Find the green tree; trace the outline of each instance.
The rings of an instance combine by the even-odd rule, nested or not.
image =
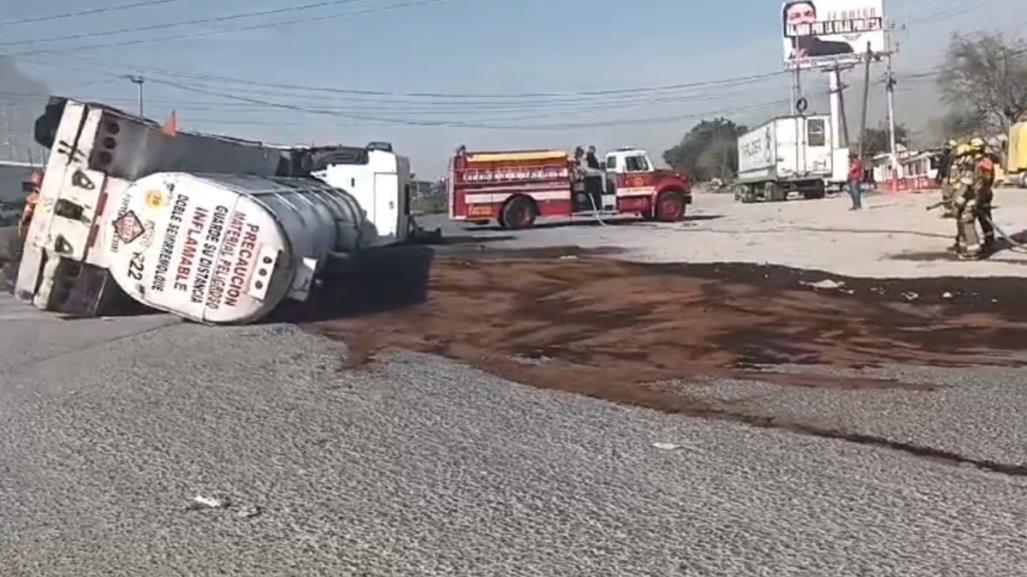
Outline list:
[[[682,139],[680,143],[665,151],[663,155],[665,162],[673,168],[688,173],[694,180],[705,181],[714,178],[728,179],[734,177],[738,170],[737,147],[737,138],[748,130],[744,127],[737,125],[729,119],[720,117],[710,120],[703,120],[692,128]]]
[[[1004,133],[1027,112],[1027,43],[1021,40],[1010,40],[999,34],[982,33],[971,36],[954,35],[950,42],[938,81],[942,96],[950,111],[950,125],[958,128],[961,133]]]
[[[882,153],[890,152],[890,135],[887,125],[883,124],[876,128],[867,128],[866,133],[866,144],[863,150],[867,156],[873,156]],[[896,124],[896,143],[908,146],[909,142],[909,131],[904,125]]]

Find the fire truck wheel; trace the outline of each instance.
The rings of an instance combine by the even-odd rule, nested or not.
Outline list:
[[[684,197],[680,192],[671,190],[663,193],[658,198],[656,209],[656,219],[662,222],[675,222],[680,220],[684,217],[686,204]]]
[[[537,216],[536,208],[533,202],[529,198],[522,196],[516,196],[507,201],[503,208],[500,221],[503,227],[512,230],[524,229],[532,227]]]

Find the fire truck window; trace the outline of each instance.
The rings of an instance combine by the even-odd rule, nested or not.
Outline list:
[[[626,157],[625,166],[627,172],[647,172],[649,169],[649,165],[645,156],[630,156]]]
[[[810,147],[825,146],[826,144],[826,136],[825,119],[810,119],[807,124],[808,132],[808,142]]]
[[[608,170],[616,170],[617,166],[616,156],[609,156],[606,162],[606,166]]]

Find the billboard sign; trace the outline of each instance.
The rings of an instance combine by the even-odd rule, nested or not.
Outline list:
[[[866,56],[868,44],[872,53],[879,54],[886,51],[884,28],[883,0],[791,0],[783,3],[782,10],[783,41],[786,65],[791,68],[807,68],[860,62]]]

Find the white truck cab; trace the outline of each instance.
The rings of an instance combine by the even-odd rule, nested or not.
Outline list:
[[[367,219],[374,224],[378,232],[377,245],[387,245],[406,241],[410,226],[410,195],[411,177],[410,162],[408,158],[395,154],[390,144],[375,142],[364,148],[342,146],[331,146],[306,149],[310,154],[309,174],[335,188],[344,190],[354,197],[365,211]]]
[[[629,147],[624,147],[607,153],[605,167],[606,172],[614,174],[645,173],[654,171],[654,167],[646,150]]]

